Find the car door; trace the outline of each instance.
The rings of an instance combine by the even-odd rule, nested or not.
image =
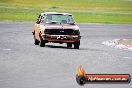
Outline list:
[[[41,31],[40,25],[41,19],[41,15],[39,15],[39,16],[36,23],[35,24],[35,35],[37,40],[40,40],[39,33],[40,35],[40,29]]]

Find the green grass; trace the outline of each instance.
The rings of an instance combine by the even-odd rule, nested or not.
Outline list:
[[[87,23],[85,22],[100,23],[106,23],[125,24],[132,24],[132,1],[124,0],[0,0],[0,20],[4,20],[19,21],[36,21],[38,14],[42,12],[52,11],[63,12],[68,12],[74,15],[76,22],[80,22]]]

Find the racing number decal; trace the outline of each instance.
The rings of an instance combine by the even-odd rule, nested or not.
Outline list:
[[[62,35],[58,35],[57,38],[58,39],[67,39],[67,37]]]
[[[57,36],[57,39],[60,39],[61,37],[62,36]]]

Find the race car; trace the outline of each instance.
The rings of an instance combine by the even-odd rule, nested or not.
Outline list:
[[[41,13],[38,17],[37,22],[36,22],[34,27],[34,31],[32,32],[34,37],[34,43],[35,45],[39,45],[41,47],[45,47],[45,44],[50,42],[55,43],[59,43],[61,44],[66,43],[67,45],[67,47],[72,47],[73,44],[75,49],[79,49],[81,36],[80,35],[80,30],[78,26],[76,24],[73,18],[72,14],[67,13],[53,12],[44,12],[46,13]]]

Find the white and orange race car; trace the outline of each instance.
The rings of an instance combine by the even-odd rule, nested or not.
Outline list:
[[[79,49],[80,43],[80,37],[81,39],[79,27],[75,24],[72,14],[65,13],[53,12],[47,12],[45,13],[41,13],[38,18],[36,24],[35,22],[34,32],[33,30],[34,40],[34,44],[36,45],[40,45],[40,47],[45,47],[45,44],[50,42],[54,43],[58,43],[62,44],[63,43],[67,43],[67,47],[72,47],[73,44],[75,49]]]

